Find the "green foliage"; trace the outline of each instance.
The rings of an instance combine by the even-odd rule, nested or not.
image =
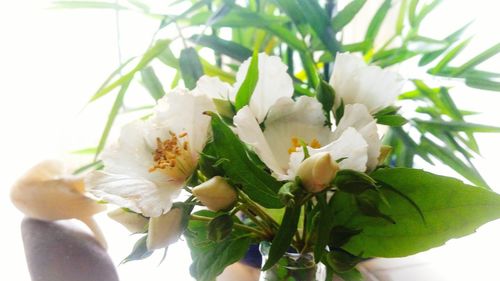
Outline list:
[[[203,74],[203,68],[197,53],[193,48],[187,48],[182,50],[180,55],[179,62],[181,72],[186,88],[191,89],[195,87],[198,80]]]
[[[248,69],[247,74],[236,95],[235,100],[235,106],[236,110],[238,110],[249,104],[251,97],[252,96],[258,81],[259,74],[258,65],[259,65],[258,60],[258,52],[255,51],[252,56]]]
[[[361,233],[353,237],[342,247],[351,253],[361,254],[365,257],[400,257],[409,255],[439,246],[451,238],[457,238],[474,232],[476,228],[486,222],[500,217],[500,196],[490,191],[477,187],[467,185],[458,180],[425,172],[421,170],[403,168],[379,169],[370,175],[382,186],[381,192],[391,205],[382,204],[378,206],[380,211],[391,217],[395,223],[390,222],[382,218],[377,218],[364,215],[357,207],[353,195],[342,192],[337,193],[334,198],[336,224],[353,229],[362,229]],[[397,193],[393,189],[410,198],[420,209],[425,219],[423,220],[417,209],[406,199]]]
[[[136,242],[131,253],[120,263],[126,263],[132,261],[141,260],[147,258],[152,255],[153,251],[149,251],[147,248],[147,235],[145,235]]]

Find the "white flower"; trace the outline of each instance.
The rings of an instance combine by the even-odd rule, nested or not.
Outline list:
[[[104,151],[101,158],[105,166],[104,170],[91,173],[86,180],[90,192],[106,201],[142,214],[148,217],[157,217],[169,211],[172,205],[172,201],[177,197],[185,182],[195,169],[199,158],[199,154],[203,149],[209,134],[210,117],[203,114],[203,112],[215,109],[212,102],[206,95],[194,94],[183,89],[175,89],[159,101],[152,118],[146,121],[135,121],[125,126],[118,141]],[[192,92],[197,93],[196,89]]]
[[[345,104],[353,104],[357,103],[364,104],[372,114],[392,104],[400,93],[404,80],[399,74],[382,69],[378,66],[368,65],[359,57],[346,53],[339,53],[336,57],[330,83],[334,88],[336,95],[335,106],[339,107],[341,98]]]
[[[270,56],[261,52],[258,56],[258,70],[259,74],[257,83],[248,106],[260,124],[265,118],[270,108],[276,101],[282,97],[291,97],[294,91],[293,82],[287,72],[287,66],[283,64],[280,58],[276,56]],[[236,77],[236,83],[232,86],[226,83],[222,82],[217,78],[205,76],[201,77],[197,83],[197,87],[200,92],[214,98],[223,99],[233,101],[247,74],[251,59],[250,58],[243,62],[238,71]]]
[[[344,117],[340,122],[338,128],[333,132],[325,125],[326,121],[321,109],[321,104],[313,98],[307,97],[300,97],[297,101],[287,98],[281,98],[270,109],[262,130],[249,107],[245,107],[238,112],[234,119],[234,123],[241,140],[251,146],[260,158],[273,172],[274,176],[280,180],[292,180],[297,175],[297,171],[304,158],[304,153],[301,146],[306,144],[310,155],[325,152],[329,153],[334,161],[343,159],[339,164],[340,169],[351,169],[363,172],[367,170],[367,162],[371,163],[372,157],[369,152],[374,147],[380,148],[375,122],[363,105],[346,106]],[[374,140],[374,144],[367,143]]]

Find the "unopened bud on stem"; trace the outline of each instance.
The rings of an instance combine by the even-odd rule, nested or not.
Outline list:
[[[233,187],[228,184],[226,180],[219,176],[215,176],[209,180],[193,188],[192,192],[196,197],[199,200],[209,209],[213,211],[225,210],[233,206],[237,199],[237,195]]]
[[[180,237],[184,229],[182,224],[183,218],[183,210],[180,208],[172,208],[170,211],[158,217],[154,217],[150,218],[149,223],[147,242],[147,246],[148,250],[152,250],[159,249],[167,247],[171,244],[175,243]]]
[[[326,188],[332,181],[335,177],[339,169],[339,167],[335,160],[332,159],[330,154],[326,152],[315,154],[308,158],[303,161],[300,165],[297,172],[297,176],[301,179],[302,184],[306,190],[312,193],[316,193],[320,192]]]

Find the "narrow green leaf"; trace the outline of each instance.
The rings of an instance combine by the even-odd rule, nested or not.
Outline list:
[[[290,247],[293,237],[296,233],[300,215],[301,213],[301,206],[291,207],[287,207],[279,228],[278,231],[273,239],[269,253],[268,258],[262,269],[264,271],[272,267],[283,255]]]
[[[459,44],[447,53],[438,63],[435,67],[430,70],[430,74],[435,74],[441,72],[441,70],[447,66],[469,43],[471,39],[471,38],[465,40]]]
[[[330,200],[327,205],[325,198],[321,198],[320,196],[317,196],[318,200],[318,204],[320,208],[319,216],[317,226],[317,238],[314,245],[314,256],[316,263],[322,260],[325,249],[330,239],[330,233],[334,225],[334,213],[333,200]]]
[[[216,115],[212,113],[212,120],[211,122],[213,134],[213,140],[217,154],[220,159],[227,159],[220,164],[225,173],[235,184],[239,184],[244,192],[254,201],[267,208],[281,208],[283,205],[276,194],[282,185],[266,172],[258,167],[247,157],[246,148],[228,126]],[[245,173],[240,172],[245,170]]]
[[[320,6],[318,1],[302,0],[297,0],[302,9],[302,12],[308,23],[320,39],[327,49],[332,55],[336,54],[341,48],[340,44],[337,40],[330,20],[325,12],[325,10]]]
[[[91,169],[98,170],[102,168],[103,166],[103,164],[101,160],[99,160],[80,167],[74,171],[73,172],[72,174],[74,175],[78,175],[82,173]]]
[[[123,89],[123,84],[127,83],[133,78],[136,73],[146,67],[151,61],[164,52],[165,48],[166,50],[171,41],[169,40],[158,40],[151,48],[146,51],[137,64],[133,69],[116,80],[112,83],[106,83],[106,86],[100,88],[94,95],[89,102],[95,101],[115,89],[121,86]],[[118,73],[124,67],[126,63],[114,72]],[[115,75],[109,76],[111,77]]]
[[[343,225],[354,228],[358,227],[364,229],[361,233],[351,238],[344,248],[352,253],[363,253],[363,257],[401,257],[424,251],[441,245],[450,239],[464,236],[473,233],[480,225],[500,217],[500,195],[484,189],[464,184],[460,181],[452,178],[437,175],[415,169],[399,168],[380,169],[370,175],[382,185],[382,192],[391,204],[390,206],[380,205],[381,210],[395,220],[396,224],[386,223],[379,219],[371,218],[347,211],[353,204],[349,198],[344,193],[334,197],[339,207],[336,217],[341,220]],[[384,185],[390,186],[410,198],[418,205],[426,219],[425,223],[421,220],[418,211],[414,209],[408,201],[396,194],[384,189]]]
[[[195,88],[197,80],[203,75],[203,68],[198,55],[194,48],[187,48],[182,50],[180,56],[179,61],[181,73],[186,88],[191,89]]]
[[[161,83],[157,76],[152,67],[149,66],[141,70],[141,75],[142,81],[144,85],[150,94],[153,98],[153,99],[157,100],[161,98],[165,95],[165,92]]]
[[[402,0],[400,6],[400,11],[399,9],[398,17],[396,23],[396,34],[401,34],[403,30],[405,21],[405,16],[408,9],[408,0]]]
[[[124,10],[129,9],[125,6],[115,3],[111,2],[97,1],[74,1],[52,1],[50,8],[55,9],[105,9],[120,10]]]
[[[301,58],[302,63],[307,76],[309,85],[314,88],[315,88],[320,84],[319,79],[314,61],[311,54],[309,52],[305,53],[304,52],[300,52],[299,54]]]
[[[190,7],[183,12],[174,16],[165,16],[160,25],[159,29],[161,29],[169,25],[174,22],[184,18],[188,16],[190,14],[196,11],[206,7],[206,5],[212,0],[202,0],[196,2],[189,6]]]
[[[416,19],[417,15],[417,8],[419,1],[420,0],[411,0],[409,6],[408,12],[409,14],[408,16],[410,24],[414,29],[417,25]]]
[[[402,126],[408,122],[409,121],[400,115],[386,115],[377,118],[377,123],[380,124],[385,125],[399,127],[397,126]]]
[[[106,123],[97,147],[94,159],[96,161],[98,156],[104,148],[110,131],[117,116],[121,107],[122,107],[125,94],[130,84],[132,76],[128,81],[125,81],[121,87],[119,92],[116,97],[110,112]]]
[[[282,10],[290,17],[297,27],[298,26],[302,24],[306,21],[304,15],[303,17],[302,11],[300,6],[296,0],[273,0],[279,7]]]
[[[454,76],[458,76],[480,64],[483,62],[500,53],[500,43],[498,43],[475,57],[471,59],[458,68],[453,74]]]
[[[236,110],[239,110],[245,106],[249,104],[250,101],[258,81],[259,76],[258,63],[258,58],[259,56],[257,50],[255,50],[252,56],[248,70],[246,76],[237,93],[235,97],[235,106]]]
[[[346,7],[335,15],[334,16],[332,20],[332,27],[335,33],[336,32],[341,31],[344,27],[352,21],[352,20],[358,13],[367,1],[365,0],[353,0],[353,1],[346,5]]]
[[[373,46],[373,44],[385,18],[388,12],[391,7],[391,0],[384,0],[384,1],[375,14],[370,23],[365,36],[365,42],[368,42],[365,50],[364,53],[368,52]]]
[[[230,41],[224,40],[218,37],[213,35],[209,36],[203,35],[196,35],[192,37],[191,36],[190,40],[202,46],[207,47],[217,52],[228,56],[239,61],[243,61],[252,56],[252,51],[249,49],[237,43]]]
[[[442,1],[443,0],[434,0],[428,4],[424,4],[424,5],[418,14],[418,15],[415,19],[414,24],[417,26],[422,22],[424,18],[438,6]]]
[[[486,125],[480,124],[470,123],[462,121],[453,121],[431,120],[427,120],[413,119],[413,121],[423,126],[427,126],[433,128],[437,128],[442,130],[453,131],[473,132],[484,133],[496,133],[500,132],[500,127]]]
[[[488,79],[484,79],[468,77],[465,82],[467,86],[483,90],[494,91],[500,91],[500,82]]]

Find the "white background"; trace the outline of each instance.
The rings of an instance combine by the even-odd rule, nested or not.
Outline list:
[[[74,162],[74,157],[68,157],[67,152],[76,149],[94,146],[102,129],[107,112],[112,101],[111,97],[83,108],[87,100],[109,73],[118,65],[114,11],[78,10],[66,11],[45,9],[50,1],[42,0],[23,0],[9,1],[1,0],[0,5],[0,206],[2,218],[0,263],[2,267],[0,279],[30,280],[26,267],[19,227],[22,216],[10,203],[8,193],[11,185],[26,169],[43,159],[62,157]],[[446,246],[418,255],[445,273],[441,280],[500,280],[500,274],[496,268],[500,259],[500,220],[481,227],[476,234],[458,240],[450,241]],[[476,18],[470,34],[477,34],[469,51],[464,53],[464,59],[470,53],[476,53],[500,41],[500,2],[491,0],[447,0],[435,13],[424,28],[425,34],[438,37],[454,30],[471,19]],[[161,254],[148,260],[119,266],[118,270],[122,281],[143,280],[191,280],[188,276],[189,255],[182,242],[170,248],[166,261],[158,267]],[[156,22],[135,14],[121,13],[123,58],[142,53],[146,47],[156,27]],[[473,91],[457,88],[453,92],[460,104],[468,109],[485,112],[471,120],[500,126],[500,93]],[[477,136],[484,156],[475,161],[488,182],[500,193],[500,176],[498,170],[500,135],[483,134]],[[109,240],[111,257],[117,265],[128,253],[137,237],[130,237],[122,227],[110,221],[104,216],[99,216],[99,220]],[[137,96],[127,102],[142,104],[151,101],[137,88]],[[496,72],[500,72],[500,61],[497,57],[496,61],[485,67]],[[132,117],[124,116],[118,121],[122,123]],[[161,77],[169,82],[172,77]],[[444,172],[448,170],[434,170]]]

